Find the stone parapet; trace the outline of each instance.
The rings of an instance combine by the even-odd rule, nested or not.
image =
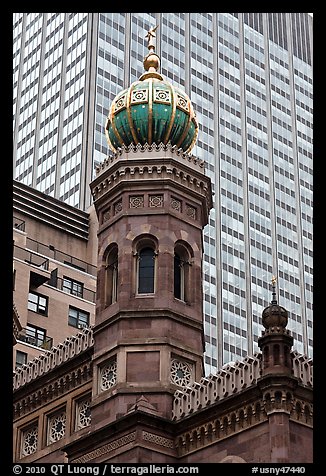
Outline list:
[[[17,390],[33,380],[49,372],[55,368],[71,359],[94,345],[94,341],[92,328],[84,328],[78,334],[69,337],[55,347],[36,358],[14,371],[13,384],[13,391]]]
[[[176,391],[174,395],[173,410],[173,419],[178,420],[192,413],[197,411],[240,391],[256,384],[257,380],[261,377],[261,366],[262,355],[258,353],[251,357],[247,356],[243,361],[238,361],[224,367],[215,374],[204,378],[185,389]],[[312,388],[313,384],[313,360],[293,350],[291,353],[292,367],[292,375],[298,379],[301,385]]]
[[[183,390],[176,391],[174,395],[173,409],[172,414],[174,420],[178,420],[198,410],[206,407],[228,396],[236,393],[255,384],[257,380],[261,375],[261,354],[255,354],[253,357],[247,356],[244,360],[225,366],[215,374],[204,378]]]
[[[180,148],[178,148],[170,143],[164,144],[163,143],[157,144],[154,143],[150,145],[146,143],[147,144],[141,145],[141,144],[119,147],[115,153],[108,157],[100,164],[96,168],[96,176],[100,175],[104,170],[112,165],[117,159],[137,159],[147,157],[149,151],[151,159],[166,157],[173,157],[178,159],[182,159],[183,162],[190,167],[197,170],[203,174],[205,165],[204,161],[197,158],[193,155],[185,152]]]
[[[292,359],[293,375],[300,380],[301,384],[308,387],[313,388],[313,360],[310,358],[297,352],[296,350],[291,353]]]

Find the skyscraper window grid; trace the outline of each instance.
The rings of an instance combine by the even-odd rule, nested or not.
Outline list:
[[[93,167],[111,153],[107,147],[104,130],[109,105],[116,93],[142,74],[146,31],[157,23],[156,42],[161,59],[161,73],[176,85],[188,91],[200,123],[198,141],[192,153],[205,161],[207,172],[213,180],[214,204],[209,223],[204,231],[204,302],[206,343],[205,364],[208,373],[229,360],[236,360],[257,349],[261,310],[270,300],[270,280],[273,273],[278,276],[279,301],[290,311],[289,322],[299,352],[312,354],[312,64],[312,19],[305,13],[104,13],[97,14],[51,13],[18,14],[14,15],[14,140],[15,178],[82,209],[91,203],[85,172],[91,177]],[[87,91],[89,70],[87,60],[91,50],[95,57],[94,90],[92,97]],[[94,120],[86,124],[86,104]],[[89,142],[87,157],[85,142]]]

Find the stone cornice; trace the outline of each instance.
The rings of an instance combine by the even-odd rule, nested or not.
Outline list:
[[[92,364],[90,358],[88,362],[84,362],[70,371],[64,373],[51,380],[51,382],[41,386],[41,387],[33,390],[25,396],[14,402],[14,418],[18,418],[36,410],[38,408],[66,394],[73,389],[74,389],[91,381],[92,375]]]
[[[203,447],[208,446],[260,424],[265,422],[269,419],[264,409],[263,400],[257,397],[251,396],[248,401],[244,400],[242,404],[237,403],[236,408],[231,408],[226,405],[225,408],[219,408],[222,403],[214,405],[215,411],[207,419],[202,415],[199,424],[191,425],[192,420],[192,416],[187,418],[187,429],[181,432],[175,439],[175,444],[177,451],[179,457],[192,453]],[[180,420],[176,428],[184,426],[184,421]]]
[[[186,155],[183,161],[181,162],[177,153],[172,147],[163,146],[152,150],[150,156],[146,156],[145,152],[150,150],[144,147],[142,152],[140,152],[138,146],[128,152],[121,151],[120,155],[108,158],[100,165],[100,172],[91,184],[93,198],[95,202],[99,201],[108,191],[121,185],[126,182],[129,184],[133,181],[141,180],[142,184],[146,184],[146,179],[152,188],[156,180],[162,184],[162,180],[171,181],[175,187],[182,189],[186,186],[188,192],[192,193],[199,197],[205,197],[206,205],[208,212],[212,205],[212,200],[211,183],[209,177],[205,176],[203,164],[194,157]]]
[[[190,167],[199,171],[204,175],[205,162],[197,158],[193,155],[185,152],[180,148],[173,146],[170,142],[166,144],[161,143],[157,144],[153,143],[152,145],[147,144],[141,145],[141,144],[126,146],[117,149],[117,151],[112,155],[106,158],[101,164],[96,167],[96,176],[101,175],[104,170],[112,165],[116,161],[121,159],[146,158],[146,154],[150,153],[151,158],[160,158],[170,156],[180,159]]]
[[[175,424],[168,420],[159,416],[140,410],[135,410],[110,423],[106,426],[90,432],[81,436],[77,441],[72,441],[67,443],[63,450],[69,454],[72,462],[87,462],[100,456],[117,450],[121,447],[128,443],[129,438],[124,438],[129,434],[133,442],[134,440],[133,432],[137,433],[137,440],[141,439],[147,443],[151,441],[156,444],[166,448],[166,451],[171,452],[174,447],[173,439]],[[121,438],[112,438],[113,434],[122,434]],[[96,448],[100,441],[103,443]]]

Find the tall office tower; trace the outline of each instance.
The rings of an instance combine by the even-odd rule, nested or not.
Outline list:
[[[272,275],[278,276],[278,299],[289,311],[289,327],[294,337],[294,348],[310,356],[312,352],[312,19],[307,13],[116,13],[44,13],[14,14],[14,155],[16,179],[81,209],[86,209],[91,203],[89,185],[95,166],[110,154],[104,132],[104,126],[110,103],[118,92],[140,77],[146,44],[145,34],[151,26],[159,25],[156,34],[157,51],[161,58],[161,74],[175,85],[188,92],[197,115],[200,130],[193,154],[207,163],[207,173],[212,181],[215,195],[209,223],[204,231],[204,308],[206,341],[205,362],[207,374],[228,362],[256,351],[262,310],[268,303]]]

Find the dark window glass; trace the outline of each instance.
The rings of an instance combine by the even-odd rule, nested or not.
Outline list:
[[[17,349],[16,356],[16,367],[20,367],[24,364],[26,364],[27,360],[27,354],[24,352],[18,351]]]
[[[68,324],[77,328],[89,327],[89,313],[76,308],[70,307],[69,306]]]
[[[139,256],[138,282],[138,293],[154,293],[154,250],[150,248],[145,248],[140,251]]]
[[[114,246],[112,250],[109,253],[107,258],[106,275],[106,304],[109,305],[117,301],[117,297],[118,275],[118,247]]]
[[[175,252],[174,259],[174,295],[177,299],[181,299],[181,283],[182,277],[181,275],[182,271],[181,267],[182,263],[180,256],[176,253]]]
[[[67,277],[64,277],[62,283],[62,290],[71,294],[82,298],[83,296],[83,283],[74,280]]]
[[[26,334],[25,338],[25,342],[29,343],[38,347],[42,347],[45,341],[46,337],[46,330],[41,328],[36,327],[31,325],[27,325],[25,330]]]

